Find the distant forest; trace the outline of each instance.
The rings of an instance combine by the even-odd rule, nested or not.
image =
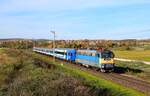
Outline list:
[[[55,47],[58,48],[67,48],[84,49],[92,49],[97,50],[101,48],[108,49],[112,49],[116,50],[114,49],[121,50],[150,50],[150,39],[144,40],[129,39],[127,40],[91,40],[85,39],[87,40],[56,40],[55,43]],[[3,48],[8,48],[25,49],[30,49],[34,47],[38,47],[53,48],[53,42],[52,40],[38,39],[40,40],[24,39],[0,39],[0,47]]]

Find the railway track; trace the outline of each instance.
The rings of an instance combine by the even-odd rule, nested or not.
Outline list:
[[[118,74],[114,73],[111,73],[106,75],[107,77],[107,79],[111,80],[117,83],[126,87],[134,89],[147,95],[147,96],[150,95],[150,83],[148,83],[148,82],[137,79],[131,77],[125,76]]]
[[[63,61],[58,59],[56,59],[56,63],[57,62],[61,64],[63,62],[64,64],[68,63],[67,67],[68,66],[79,69],[80,70],[87,72],[93,75],[98,76],[106,80],[108,80],[123,86],[129,88],[133,89],[145,94],[146,96],[150,96],[150,83],[145,81],[141,80],[126,76],[120,75],[122,74],[112,73],[102,73],[99,71],[98,71],[94,68],[87,68],[82,66],[78,64],[74,64],[70,62]],[[54,58],[50,57],[48,57],[52,59]]]
[[[120,75],[122,74],[112,73],[102,73],[98,71],[91,69],[79,66],[79,65],[73,65],[74,67],[76,66],[77,69],[77,67],[81,69],[79,70],[82,70],[92,74],[96,76],[98,76],[106,80],[108,80],[123,86],[129,88],[133,89],[145,94],[146,96],[150,96],[150,83],[145,81],[141,80],[126,76]]]

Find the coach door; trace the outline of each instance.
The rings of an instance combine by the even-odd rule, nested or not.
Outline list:
[[[101,68],[101,55],[102,54],[98,53],[96,55],[96,61],[98,65],[99,68]]]
[[[71,61],[71,52],[69,52],[67,58],[68,56],[68,60]]]
[[[70,56],[70,61],[74,61],[75,59],[75,53],[71,52],[70,52],[69,56],[70,54],[69,58]]]

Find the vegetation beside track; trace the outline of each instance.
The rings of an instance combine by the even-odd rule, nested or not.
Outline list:
[[[1,53],[6,55],[6,58],[11,58],[11,59],[8,63],[7,61],[1,62],[0,69],[0,96],[82,96],[98,96],[98,94],[102,94],[102,96],[107,96],[104,94],[107,94],[107,91],[95,90],[88,86],[87,86],[77,79],[73,77],[66,74],[63,70],[58,70],[61,68],[57,68],[54,64],[49,63],[49,65],[46,64],[42,61],[38,59],[30,57],[32,56],[22,51],[14,50],[5,50]]]
[[[4,56],[0,56],[2,61],[0,67],[0,95],[5,96],[100,96],[142,96],[144,95],[133,90],[125,88],[99,78],[100,77],[93,76],[89,74],[79,70],[70,68],[66,65],[62,65],[58,63],[59,62],[54,63],[47,57],[42,55],[42,56],[37,54],[27,53],[23,51],[14,50],[10,49],[6,49],[6,50],[1,51],[0,55],[5,55],[5,59],[4,60]]]
[[[115,61],[116,63],[116,72],[122,73],[136,77],[140,78],[144,80],[148,80],[146,81],[150,82],[150,65],[147,65],[140,62],[131,62],[119,61]]]
[[[116,50],[114,51],[116,58],[120,58],[133,60],[137,60],[137,62],[132,61],[134,62],[120,61],[115,60],[117,61],[115,61],[117,68],[116,68],[118,72],[123,73],[128,75],[133,76],[137,78],[140,78],[149,82],[150,82],[150,65],[147,65],[139,61],[143,61],[150,62],[150,51],[149,49],[147,50],[134,50],[124,51],[126,50],[122,51],[118,51]]]
[[[103,79],[92,75],[77,69],[74,69],[70,67],[67,66],[69,65],[63,65],[63,67],[60,63],[59,65],[59,62],[54,63],[56,64],[53,63],[53,64],[57,66],[59,69],[60,70],[64,71],[64,72],[70,76],[72,76],[78,79],[84,83],[86,85],[95,89],[100,89],[105,92],[106,92],[108,93],[103,96],[142,96],[144,95],[131,89],[128,89],[121,86],[115,84],[111,82],[107,81]],[[52,62],[49,60],[50,59],[42,55],[42,58],[41,56],[36,54],[36,56],[33,56],[43,61],[44,62],[48,62],[46,63],[52,64]]]
[[[132,60],[145,61],[150,62],[150,50],[143,50],[139,51],[135,50],[136,51],[114,51],[116,58],[130,59]]]

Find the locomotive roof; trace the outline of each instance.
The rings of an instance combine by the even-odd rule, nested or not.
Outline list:
[[[96,53],[98,51],[94,50],[76,50],[79,52],[85,52],[92,53]]]

